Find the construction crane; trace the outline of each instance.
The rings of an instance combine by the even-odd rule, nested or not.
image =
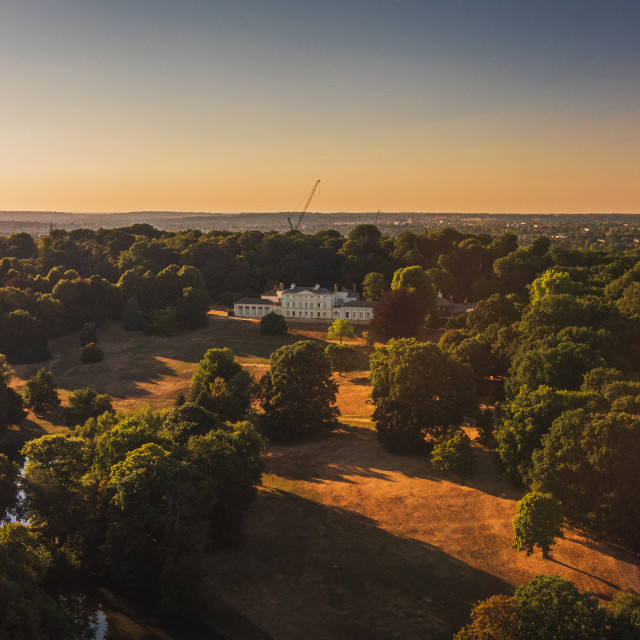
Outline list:
[[[295,225],[292,224],[291,217],[287,218],[291,231],[298,230],[299,227],[303,219],[309,205],[315,193],[320,182],[319,178],[315,183],[311,191],[301,212]]]

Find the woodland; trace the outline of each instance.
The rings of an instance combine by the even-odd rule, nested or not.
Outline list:
[[[78,359],[88,366],[102,359],[95,331],[107,321],[119,322],[126,331],[180,337],[205,325],[211,305],[229,306],[240,297],[259,294],[281,283],[349,287],[376,302],[375,317],[364,338],[370,362],[371,402],[379,444],[394,455],[430,457],[434,468],[468,478],[475,472],[465,425],[475,427],[502,473],[535,504],[552,504],[541,517],[521,506],[522,517],[545,520],[527,540],[516,540],[517,549],[547,552],[564,527],[579,529],[595,540],[606,540],[638,553],[640,543],[640,249],[579,248],[540,236],[521,248],[516,234],[471,234],[452,229],[387,237],[371,224],[356,225],[346,237],[333,230],[314,233],[159,231],[144,223],[116,229],[52,231],[36,240],[24,232],[0,238],[0,435],[19,424],[28,411],[52,410],[61,403],[47,367],[50,340],[79,331]],[[0,617],[9,638],[83,637],[73,625],[73,615],[50,589],[55,577],[78,572],[107,579],[173,624],[199,617],[200,555],[242,539],[242,515],[254,501],[263,470],[261,454],[269,442],[293,442],[320,436],[339,425],[334,376],[356,365],[341,343],[354,335],[349,327],[335,327],[332,334],[341,344],[326,350],[306,339],[273,350],[266,373],[256,382],[227,348],[208,348],[194,372],[188,393],[176,397],[173,407],[125,413],[113,410],[109,398],[88,388],[75,391],[64,414],[72,433],[48,435],[26,442],[19,454],[28,461],[21,476],[15,450],[0,453],[0,580]],[[607,608],[562,579],[542,575],[516,591],[479,604],[457,638],[640,638],[640,599],[623,590]],[[12,366],[29,363],[43,366],[20,394],[12,387]],[[475,310],[445,319],[437,310],[437,295],[454,302],[475,302]],[[265,335],[287,329],[266,322]]]

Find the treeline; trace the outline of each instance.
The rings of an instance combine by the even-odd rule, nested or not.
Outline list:
[[[172,408],[157,411],[146,408],[127,414],[113,412],[109,398],[88,389],[75,391],[64,414],[73,431],[68,435],[48,435],[27,442],[21,453],[28,460],[21,478],[18,466],[0,453],[0,522],[12,514],[30,523],[0,526],[0,615],[4,638],[61,638],[78,637],[66,598],[55,598],[56,579],[75,570],[111,580],[136,601],[154,608],[163,619],[172,623],[193,619],[200,613],[201,553],[237,541],[242,534],[242,513],[254,499],[263,468],[260,456],[264,441],[249,422],[252,381],[228,349],[209,349],[195,371],[187,398],[179,397]],[[40,395],[56,396],[55,384],[50,380],[39,388]],[[19,488],[23,493],[22,501],[17,500]]]
[[[420,265],[446,297],[477,299],[502,286],[499,263],[518,248],[515,235],[498,236],[464,234],[452,229],[422,234],[405,233],[396,239],[382,235],[374,225],[359,225],[346,238],[331,230],[310,234],[268,232],[161,232],[143,223],[124,228],[108,230],[54,230],[37,241],[25,232],[0,238],[0,350],[12,363],[37,361],[47,358],[47,340],[81,328],[88,321],[100,326],[108,317],[123,321],[126,329],[145,329],[153,333],[169,333],[202,325],[210,301],[228,305],[244,295],[256,295],[282,282],[335,284],[360,288],[369,273],[379,274],[387,289],[397,268]]]
[[[547,269],[522,290],[507,295],[495,294],[479,302],[473,313],[455,320],[439,342],[442,349],[471,367],[477,377],[504,376],[504,400],[497,405],[495,431],[495,454],[505,474],[528,489],[552,494],[562,504],[565,517],[573,524],[588,529],[593,533],[628,542],[640,548],[640,498],[635,490],[640,480],[640,273],[636,252],[609,255],[577,250],[566,253],[563,263]]]

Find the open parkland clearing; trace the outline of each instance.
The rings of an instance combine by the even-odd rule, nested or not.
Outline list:
[[[371,418],[369,371],[365,369],[336,377],[342,425],[336,431],[293,445],[268,445],[264,455],[266,469],[257,499],[246,514],[244,542],[209,554],[205,559],[207,612],[216,628],[230,638],[287,640],[341,638],[446,639],[467,621],[469,610],[477,601],[498,593],[509,593],[540,573],[560,575],[605,600],[619,589],[640,590],[639,559],[620,548],[588,539],[576,531],[567,531],[565,539],[557,541],[548,560],[537,551],[531,558],[512,549],[512,521],[521,492],[500,475],[486,448],[473,441],[478,464],[476,475],[462,483],[457,476],[436,473],[424,457],[395,456],[385,451],[377,441]],[[63,403],[76,388],[89,387],[112,396],[115,409],[126,411],[146,404],[154,408],[170,407],[178,393],[187,391],[194,370],[208,347],[230,347],[241,364],[257,379],[267,370],[271,351],[300,339],[326,340],[326,327],[319,325],[292,325],[287,336],[262,336],[256,320],[227,317],[222,311],[211,311],[205,328],[182,335],[159,337],[124,332],[119,323],[109,322],[97,332],[105,360],[93,365],[80,365],[77,332],[50,342],[53,358],[45,363],[15,366],[13,386],[19,389],[41,365],[53,371]],[[68,432],[60,409],[51,414],[29,415],[13,438]],[[363,368],[367,364],[365,341],[358,337],[350,343],[361,346]],[[126,631],[117,637],[144,637]]]

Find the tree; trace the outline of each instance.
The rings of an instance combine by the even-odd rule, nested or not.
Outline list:
[[[354,326],[346,320],[342,319],[337,319],[329,326],[327,336],[331,340],[339,339],[341,344],[343,338],[354,338]]]
[[[123,326],[126,331],[130,331],[141,330],[143,323],[143,315],[141,307],[137,297],[133,295],[127,299],[124,307],[121,318]]]
[[[102,361],[104,357],[104,352],[94,343],[89,343],[82,348],[80,357],[80,361],[84,364],[91,364]]]
[[[474,457],[470,439],[462,429],[454,429],[440,437],[435,445],[431,454],[430,461],[436,470],[441,471],[454,473],[464,477],[472,475],[477,464]]]
[[[285,318],[281,315],[274,312],[270,312],[263,316],[260,321],[260,329],[262,334],[269,335],[279,335],[287,332],[287,326]]]
[[[82,347],[83,347],[91,343],[97,343],[97,335],[95,322],[86,322],[80,332],[80,343]]]
[[[373,301],[377,301],[383,294],[386,288],[386,284],[384,274],[377,272],[370,272],[365,277],[362,284],[363,296],[366,300]]]
[[[23,400],[21,395],[9,386],[14,373],[9,366],[4,355],[0,354],[0,435],[7,426],[20,423],[26,414],[23,407]]]
[[[372,391],[371,397],[375,406],[373,416],[381,443],[392,452],[413,452],[427,447],[427,439],[433,440],[450,428],[460,425],[464,417],[475,412],[475,385],[471,371],[430,343],[421,343],[413,339],[393,339],[384,347],[378,347],[370,359]]]
[[[516,508],[516,516],[513,522],[514,534],[514,547],[521,551],[525,551],[528,557],[532,554],[535,546],[539,546],[542,550],[543,557],[548,557],[550,549],[556,538],[563,538],[563,523],[562,508],[559,502],[550,494],[531,492],[518,502]]]
[[[607,630],[609,620],[606,610],[598,606],[598,600],[588,592],[582,594],[572,582],[555,575],[538,575],[528,584],[517,589],[515,595],[520,605],[519,610],[522,627],[520,637],[524,640],[531,640],[559,638],[563,640],[601,640],[610,637]]]
[[[335,407],[337,386],[331,378],[331,369],[323,348],[318,343],[308,340],[303,340],[291,345],[285,345],[271,354],[269,370],[260,381],[260,403],[265,413],[264,420],[265,430],[269,438],[277,440],[292,440],[302,435],[335,425],[339,410]]]
[[[515,596],[496,595],[478,603],[471,611],[471,623],[463,628],[454,636],[454,640],[517,640],[520,636],[520,605],[518,600]]]
[[[113,412],[112,400],[110,396],[106,394],[99,394],[94,390],[89,388],[75,390],[69,397],[69,405],[65,410],[65,421],[68,426],[73,427],[77,425],[84,424],[88,419],[92,417],[96,418],[106,412]]]
[[[416,293],[404,288],[385,292],[378,301],[375,308],[374,316],[371,323],[371,330],[385,340],[392,338],[406,338],[415,336],[419,328],[424,325],[427,308],[425,300]]]
[[[196,403],[213,412],[224,420],[235,420],[240,419],[248,412],[251,402],[252,384],[251,375],[236,362],[232,351],[227,348],[220,349],[212,348],[207,351],[194,373],[189,391],[189,400]]]
[[[19,309],[6,314],[0,312],[0,352],[6,355],[7,360],[11,363],[31,363],[46,360],[51,357],[47,347],[47,337],[41,321],[25,310]]]
[[[61,403],[57,390],[57,386],[51,372],[41,367],[38,372],[27,381],[24,392],[25,406],[38,412],[57,408]]]
[[[41,437],[30,441],[23,447],[22,454],[28,459],[24,472],[23,488],[28,516],[31,525],[39,528],[52,540],[57,540],[61,546],[70,534],[77,530],[88,514],[87,489],[79,480],[89,469],[89,453],[87,445],[83,439],[56,434]]]
[[[396,290],[404,288],[416,293],[424,302],[425,306],[425,314],[436,309],[436,288],[428,274],[420,266],[411,266],[396,270],[394,274],[391,285],[392,290]]]
[[[183,558],[203,550],[207,538],[208,516],[217,499],[213,480],[206,477],[195,465],[176,459],[158,444],[148,443],[128,453],[125,459],[111,467],[107,487],[108,501],[106,539],[104,547],[104,560],[108,573],[130,591],[157,600],[168,591],[170,576],[184,584],[183,572],[165,571],[174,563],[182,564]],[[194,586],[183,595],[196,596],[199,571],[193,565],[186,582]]]
[[[358,352],[356,348],[350,345],[342,344],[328,344],[325,350],[325,354],[330,365],[332,371],[342,373],[356,370],[358,365]]]
[[[615,594],[610,604],[609,609],[614,618],[625,620],[632,624],[638,631],[640,636],[640,595],[632,591],[622,590]]]
[[[471,612],[472,622],[454,636],[454,640],[636,640],[640,636],[626,620],[619,621],[600,605],[590,592],[581,593],[573,583],[558,576],[538,575],[526,585],[518,588],[513,597],[501,595],[492,597],[477,604]]]
[[[18,480],[20,476],[20,467],[14,462],[10,460],[4,454],[0,453],[0,524],[4,521],[8,519],[8,515],[13,511],[16,505],[18,496]]]

